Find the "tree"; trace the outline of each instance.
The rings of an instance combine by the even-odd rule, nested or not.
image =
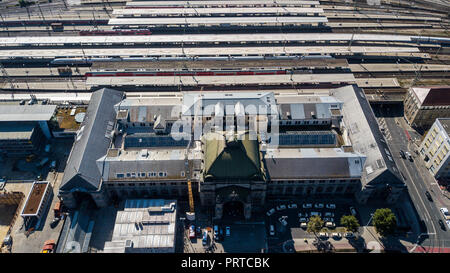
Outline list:
[[[315,234],[313,235],[316,235],[316,233],[320,232],[324,224],[324,221],[318,216],[312,216],[309,221],[307,225],[307,232],[311,232]]]
[[[391,234],[394,232],[397,226],[397,220],[395,214],[388,208],[384,208],[380,209],[377,209],[374,214],[373,217],[373,223],[377,232],[381,235],[383,236]]]
[[[351,215],[345,215],[341,217],[340,224],[345,227],[347,231],[352,232],[356,232],[360,226],[358,221],[355,216]]]

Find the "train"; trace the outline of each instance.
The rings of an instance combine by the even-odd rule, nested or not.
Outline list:
[[[252,71],[234,70],[219,70],[215,71],[173,71],[169,72],[149,71],[102,71],[86,72],[84,77],[122,77],[151,76],[223,76],[246,75],[269,75],[286,74],[289,72],[286,70],[256,70]]]
[[[50,62],[53,65],[64,65],[87,64],[91,64],[95,62],[116,62],[149,61],[234,61],[248,61],[255,60],[253,61],[262,60],[295,60],[306,59],[332,59],[332,56],[328,55],[313,55],[307,56],[294,55],[290,56],[249,56],[207,57],[123,57],[125,58],[119,57],[91,58],[56,58]]]
[[[136,30],[83,30],[79,31],[79,36],[102,36],[121,35],[151,35],[152,33],[151,31],[147,30],[138,29]]]

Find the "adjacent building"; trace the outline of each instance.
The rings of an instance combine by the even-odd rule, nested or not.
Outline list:
[[[175,248],[177,221],[177,200],[151,199],[129,199],[125,201],[124,209],[117,212],[114,228],[111,241],[106,242],[103,251],[107,253],[175,253]]]
[[[9,157],[20,157],[32,154],[38,154],[47,140],[53,137],[49,128],[49,123],[56,110],[56,105],[41,105],[35,104],[33,105],[0,105],[0,156]]]
[[[420,155],[424,160],[426,166],[429,170],[436,178],[441,179],[446,179],[450,178],[450,137],[449,139],[450,131],[450,118],[437,118],[431,127],[428,131],[419,147]]]
[[[450,118],[450,86],[440,86],[438,87],[411,87],[407,93],[404,103],[404,114],[406,119],[411,126],[418,128],[422,128],[426,130],[432,125],[437,118]]]

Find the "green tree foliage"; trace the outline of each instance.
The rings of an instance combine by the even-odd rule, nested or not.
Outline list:
[[[358,221],[355,216],[351,215],[345,215],[341,217],[340,224],[345,227],[347,231],[352,232],[356,232],[360,226]]]
[[[324,224],[324,221],[318,216],[312,216],[309,221],[307,225],[307,232],[313,233],[315,234],[319,232],[322,228]]]
[[[373,217],[373,223],[377,232],[381,235],[383,236],[391,234],[394,232],[397,226],[397,220],[395,214],[388,208],[385,208],[381,209],[377,209],[374,214]]]

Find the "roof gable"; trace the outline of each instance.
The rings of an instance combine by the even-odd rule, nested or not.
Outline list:
[[[205,179],[209,178],[224,179],[228,178],[251,179],[256,178],[263,179],[263,174],[261,168],[261,158],[259,150],[259,145],[257,140],[250,140],[248,132],[239,136],[232,140],[227,140],[223,134],[215,133],[211,133],[205,136],[206,140],[205,147],[205,170],[204,175]]]

